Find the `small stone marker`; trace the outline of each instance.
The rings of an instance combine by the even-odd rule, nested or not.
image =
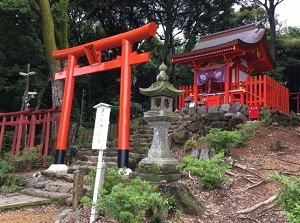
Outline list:
[[[80,200],[83,196],[83,174],[81,170],[76,170],[74,173],[73,191],[73,199],[72,206],[73,210],[76,210],[78,208],[80,201]]]

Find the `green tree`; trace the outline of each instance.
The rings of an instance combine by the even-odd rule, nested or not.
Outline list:
[[[61,106],[62,100],[62,90],[63,88],[62,81],[55,81],[54,78],[55,73],[61,70],[62,67],[60,61],[55,60],[52,56],[52,52],[55,50],[68,48],[68,32],[67,28],[68,22],[68,8],[69,0],[50,1],[46,0],[30,0],[28,2],[32,10],[39,16],[41,24],[43,42],[46,58],[49,68],[49,80],[51,81],[52,97],[52,106]]]
[[[8,1],[0,0],[0,36],[1,40],[0,45],[0,95],[1,93],[0,110],[3,112],[8,112],[20,110],[25,87],[27,80],[19,75],[19,71],[26,72],[28,62],[36,73],[36,75],[30,77],[30,91],[38,91],[37,99],[31,101],[31,107],[39,106],[42,102],[42,94],[40,94],[41,90],[45,88],[45,81],[47,78],[47,67],[44,62],[45,58],[43,48],[43,43],[39,40],[40,32],[40,25],[38,21],[38,17],[31,13],[30,8],[27,1]]]
[[[275,62],[276,60],[277,53],[276,34],[276,28],[275,11],[276,7],[282,2],[285,0],[240,0],[240,4],[243,5],[253,5],[258,7],[261,6],[266,10],[268,16],[268,20],[270,24],[270,33],[271,41],[270,39],[271,45],[271,54]]]
[[[300,33],[300,27],[287,27],[284,31],[278,34],[278,57],[277,62],[278,66],[282,68],[282,72],[284,77],[283,82],[288,89],[292,92],[299,92],[300,90]],[[295,100],[291,100],[291,110],[296,111],[296,105]]]

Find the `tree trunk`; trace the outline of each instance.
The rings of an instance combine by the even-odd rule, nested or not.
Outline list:
[[[39,16],[41,20],[42,26],[43,41],[44,45],[46,58],[49,68],[49,80],[51,81],[52,97],[52,106],[54,107],[62,105],[63,93],[63,82],[54,80],[55,73],[62,70],[61,63],[53,58],[52,53],[55,50],[57,50],[57,46],[68,47],[67,40],[67,32],[65,31],[67,26],[67,19],[59,25],[58,30],[55,30],[54,22],[50,4],[48,0],[38,0],[40,1],[28,0],[31,7]],[[52,124],[50,144],[49,147],[50,149],[54,147],[56,141],[58,129],[58,124],[54,122]],[[62,0],[58,3],[65,7],[65,15],[60,15],[65,18],[67,14],[67,6],[68,0]],[[59,38],[56,39],[55,33],[61,33]]]
[[[269,21],[270,25],[270,29],[271,43],[271,47],[270,52],[271,50],[271,55],[274,61],[276,61],[277,48],[276,37],[276,27],[274,14],[275,12],[275,8],[271,8],[267,11],[268,13]]]

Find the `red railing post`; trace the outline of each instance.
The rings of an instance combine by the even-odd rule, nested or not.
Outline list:
[[[2,119],[1,127],[0,136],[0,153],[2,149],[2,147],[4,136],[5,128],[6,120],[6,116],[3,116]]]

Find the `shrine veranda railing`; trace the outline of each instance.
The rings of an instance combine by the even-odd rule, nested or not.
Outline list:
[[[278,82],[274,80],[270,77],[266,75],[262,75],[258,76],[249,76],[246,81],[243,85],[243,87],[240,91],[241,97],[234,101],[234,102],[239,101],[247,106],[252,106],[267,107],[271,109],[277,109],[285,113],[289,114],[289,90]],[[193,92],[193,85],[189,86],[182,86],[178,89],[184,90],[184,94],[178,98],[178,111],[184,106],[184,99],[187,97],[192,96]],[[201,99],[202,92],[198,88],[198,97],[197,95],[198,103]],[[214,93],[219,96],[224,98],[224,93]],[[236,91],[236,87],[228,90],[232,91]],[[229,98],[229,103],[233,102],[233,101],[232,98]],[[209,94],[213,96],[214,94]],[[223,99],[219,101],[224,101]]]
[[[51,123],[60,121],[59,120],[60,107],[56,107],[51,109],[43,109],[35,111],[33,109],[29,109],[24,111],[13,112],[7,113],[0,113],[0,151],[1,153],[5,132],[8,128],[12,128],[14,132],[13,139],[11,143],[11,154],[19,154],[21,149],[25,147],[31,147],[35,146],[36,133],[38,126],[41,130],[40,132],[39,149],[39,153],[40,157],[48,155],[50,134],[51,128]]]

